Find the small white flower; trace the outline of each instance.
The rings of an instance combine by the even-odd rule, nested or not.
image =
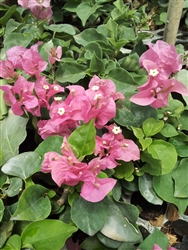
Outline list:
[[[57,101],[61,101],[62,99],[62,97],[54,97],[54,100]]]
[[[57,90],[55,91],[59,90],[58,86],[54,86],[54,90]]]
[[[102,94],[97,94],[94,96],[94,100],[96,100],[100,98],[101,96],[102,98]]]
[[[93,91],[95,91],[99,90],[99,86],[94,85],[92,88]]]
[[[49,86],[47,85],[43,85],[43,87],[45,90],[49,89]]]
[[[157,69],[150,69],[149,75],[153,76],[154,77],[158,75],[159,73]]]
[[[59,108],[57,113],[60,115],[63,115],[65,113],[65,109],[62,107],[63,108]]]
[[[116,126],[114,126],[112,130],[112,131],[114,134],[118,134],[122,132],[120,127]]]

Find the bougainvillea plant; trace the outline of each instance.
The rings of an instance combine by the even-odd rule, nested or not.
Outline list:
[[[184,214],[188,204],[187,180],[188,152],[188,86],[187,55],[182,45],[170,45],[160,40],[153,44],[142,43],[148,35],[137,28],[143,21],[144,8],[134,9],[120,0],[82,1],[18,0],[18,4],[12,5],[5,1],[0,4],[3,44],[1,51],[0,72],[0,100],[1,104],[0,119],[0,192],[1,197],[0,204],[0,248],[5,250],[12,249],[48,249],[63,250],[80,249],[90,250],[100,249],[109,250],[138,249],[142,250],[173,249],[166,235],[157,228],[148,237],[144,238],[138,224],[139,208],[131,203],[131,196],[138,191],[149,202],[156,205],[171,203],[177,206],[180,215]]]

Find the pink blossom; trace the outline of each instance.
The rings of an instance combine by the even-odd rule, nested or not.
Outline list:
[[[38,105],[38,100],[33,94],[34,84],[33,82],[29,82],[23,77],[19,75],[17,80],[13,86],[8,85],[0,86],[0,89],[4,91],[4,99],[6,104],[11,106],[12,110],[15,115],[19,115],[19,116],[23,114],[25,110],[33,114],[34,115],[38,116],[40,115],[40,111]]]
[[[11,61],[15,69],[16,68],[23,69],[22,63],[23,55],[27,50],[27,49],[21,46],[15,46],[13,47],[6,52],[8,60]]]
[[[40,7],[42,6],[46,8],[50,7],[50,0],[26,0],[28,1],[24,0],[18,0],[18,4],[22,6],[22,7],[26,9],[29,8],[36,7]]]
[[[86,200],[92,202],[98,202],[104,199],[105,196],[112,190],[116,183],[116,180],[112,178],[104,178],[102,179],[96,178],[92,181],[94,182],[85,181],[82,186],[80,195]]]
[[[160,69],[167,78],[171,75],[170,74],[178,72],[182,67],[182,62],[181,55],[177,54],[176,50],[174,45],[170,45],[163,41],[159,40],[152,46],[153,45],[149,44],[149,49],[141,55],[140,60],[139,58],[140,65],[144,67],[143,61],[148,60],[156,63]]]
[[[12,79],[16,76],[16,72],[14,71],[14,67],[13,63],[9,60],[8,59],[6,60],[1,60],[0,63],[0,77],[5,79],[9,79],[13,78]]]
[[[172,92],[176,92],[186,96],[188,95],[188,90],[184,84],[173,78],[171,79],[158,79],[158,81],[152,80],[152,79],[144,86],[143,90],[139,91],[137,94],[133,95],[130,99],[130,101],[139,105],[144,106],[150,105],[151,107],[158,108],[169,105],[168,104],[168,95]]]
[[[36,17],[39,20],[51,20],[53,14],[52,9],[52,7],[50,6],[46,8],[45,8],[42,6],[33,6],[35,7],[30,7],[31,12],[35,18]]]
[[[23,57],[21,63],[22,67],[25,72],[31,76],[36,75],[34,76],[39,77],[41,72],[45,70],[47,66],[48,63],[43,60],[43,59],[38,52],[31,50],[33,49],[28,49],[23,55]]]
[[[162,250],[162,248],[156,244],[154,244],[153,249],[154,250]],[[169,246],[167,249],[168,250],[176,250],[176,248],[172,247]]]
[[[62,48],[63,47],[59,46],[56,48],[51,48],[49,55],[49,62],[52,64],[56,63],[54,62],[56,61],[60,61],[60,59],[62,55]]]

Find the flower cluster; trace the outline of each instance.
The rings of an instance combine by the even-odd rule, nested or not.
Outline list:
[[[114,124],[106,125],[116,114],[116,105],[115,101],[119,99],[124,100],[124,95],[116,90],[115,84],[109,79],[101,79],[95,75],[90,81],[86,91],[81,85],[71,85],[66,87],[66,90],[58,84],[52,84],[47,81],[46,76],[42,75],[47,66],[47,62],[45,62],[38,52],[38,46],[42,43],[34,44],[30,49],[19,46],[15,46],[7,51],[7,59],[1,61],[0,65],[1,71],[0,76],[6,79],[10,82],[14,82],[13,86],[8,84],[0,87],[4,92],[4,97],[5,103],[11,107],[14,114],[21,116],[26,111],[39,118],[38,124],[38,133],[44,139],[50,136],[55,135],[64,136],[64,141],[62,147],[62,155],[55,152],[49,152],[45,154],[42,169],[43,172],[50,172],[53,180],[59,187],[63,184],[70,186],[75,186],[82,182],[81,192],[81,196],[87,200],[93,202],[97,202],[101,200],[111,191],[117,181],[112,178],[99,178],[98,175],[107,168],[111,169],[116,167],[118,164],[117,160],[130,161],[134,161],[140,159],[140,151],[136,144],[131,140],[124,139],[121,128]],[[97,129],[105,129],[109,132],[104,133],[102,137],[96,136],[96,147],[94,151],[95,156],[89,163],[81,162],[77,159],[68,143],[67,139],[73,131],[82,124],[89,122],[92,118],[94,120],[94,124]],[[62,53],[61,47],[57,47],[52,49],[49,53],[48,61],[52,64],[60,60]],[[46,120],[42,120],[41,111],[42,106],[48,110],[50,119]]]
[[[106,126],[110,132],[104,134],[102,138],[96,136],[96,145],[95,153],[96,157],[91,160],[88,164],[83,162],[78,161],[71,148],[65,136],[62,146],[62,155],[55,152],[49,152],[44,155],[44,160],[42,164],[42,171],[47,173],[50,172],[53,180],[59,187],[63,184],[70,186],[74,186],[83,182],[80,195],[85,199],[91,202],[97,202],[103,199],[112,189],[116,183],[116,180],[113,178],[98,178],[99,173],[108,168],[114,168],[119,164],[114,160],[122,160],[127,161],[136,160],[140,159],[140,153],[139,149],[135,143],[130,140],[126,140],[122,134],[121,129],[115,125]]]
[[[158,40],[153,47],[149,44],[149,49],[141,55],[140,60],[140,65],[145,68],[148,74],[148,79],[146,83],[138,88],[139,92],[131,97],[130,100],[138,105],[145,106],[149,105],[155,108],[160,108],[168,105],[168,97],[171,92],[176,92],[183,95],[188,95],[188,91],[186,87],[180,82],[174,78],[170,78],[171,74],[175,73],[181,70],[182,66],[182,62],[181,55],[177,55],[174,45],[169,45],[163,41]]]
[[[34,17],[35,17],[40,20],[46,20],[44,19],[50,20],[53,14],[52,11],[52,7],[50,5],[50,0],[18,0],[18,4],[20,5],[25,9],[29,9]]]
[[[51,97],[60,92],[64,92],[64,88],[57,84],[52,84],[48,83],[45,76],[41,76],[41,72],[45,70],[48,64],[48,63],[44,61],[40,54],[38,52],[38,47],[41,43],[39,42],[38,44],[34,45],[29,49],[20,46],[16,46],[12,48],[7,51],[7,60],[0,60],[0,77],[14,82],[13,86],[8,84],[0,87],[4,92],[4,99],[6,104],[11,107],[14,114],[19,115],[23,115],[24,110],[30,113],[35,116],[41,116],[41,107],[50,108],[49,103]],[[54,52],[54,61],[59,60]],[[52,53],[49,53],[49,62],[52,57]],[[27,80],[33,78],[34,78],[35,82]],[[62,55],[58,53],[58,57]],[[54,47],[54,51],[56,50]]]

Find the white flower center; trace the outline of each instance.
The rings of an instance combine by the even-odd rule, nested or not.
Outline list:
[[[62,97],[54,97],[54,100],[57,101],[58,101],[62,100]]]
[[[154,77],[158,75],[159,73],[157,69],[150,69],[149,75],[153,76]]]
[[[94,85],[92,88],[93,91],[95,91],[99,90],[99,86]]]
[[[63,115],[65,113],[65,109],[63,108],[59,108],[57,113],[60,115]]]
[[[54,90],[57,90],[55,91],[59,90],[58,86],[54,86]]]
[[[49,89],[49,86],[47,85],[43,85],[43,87],[45,90]]]
[[[122,132],[120,127],[116,126],[114,126],[112,130],[112,131],[114,134],[118,134]]]
[[[101,96],[102,98],[102,94],[97,94],[94,96],[94,100],[96,100],[100,98]]]

